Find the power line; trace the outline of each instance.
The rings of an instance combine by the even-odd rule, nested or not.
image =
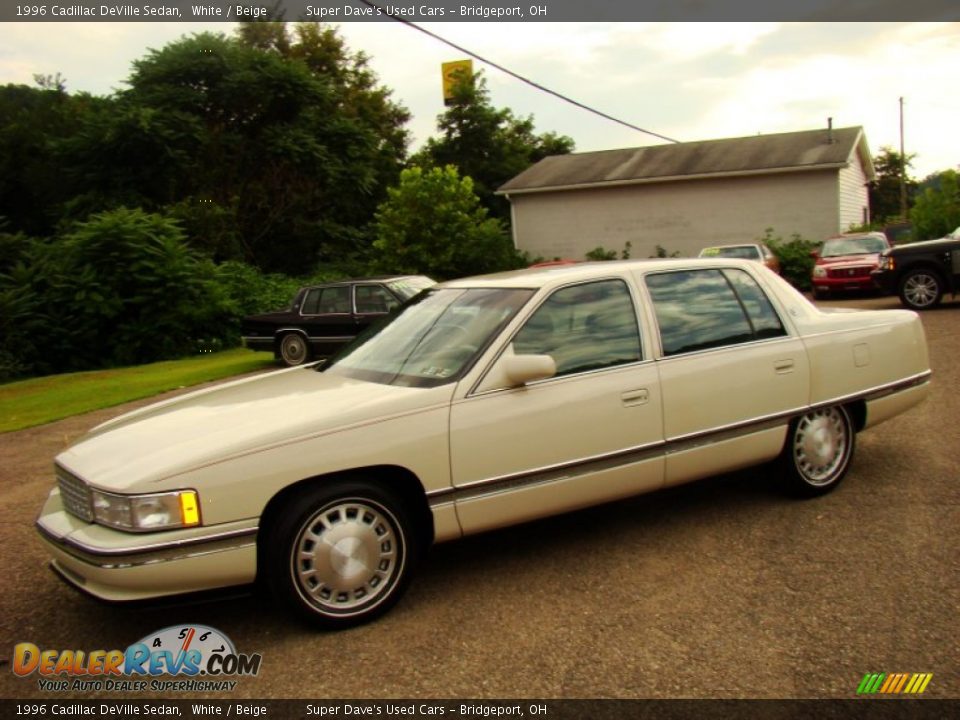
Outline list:
[[[526,84],[586,111],[636,131],[673,143],[679,143],[680,141],[640,127],[614,117],[537,83],[503,66],[446,39],[406,19],[388,13],[386,9],[369,0],[359,0],[366,5],[379,11],[393,20],[406,25],[518,80]]]

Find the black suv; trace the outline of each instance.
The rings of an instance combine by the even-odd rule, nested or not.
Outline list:
[[[244,318],[241,330],[244,344],[250,349],[273,351],[276,358],[288,366],[300,365],[314,358],[325,358],[337,351],[373,322],[422,290],[436,283],[425,276],[390,276],[348,280],[301,288],[288,309]]]
[[[882,253],[878,269],[873,271],[872,276],[877,286],[892,294],[898,294],[903,305],[914,310],[923,310],[936,306],[945,292],[955,296],[960,289],[960,228],[950,236],[940,239],[907,244],[888,249]]]

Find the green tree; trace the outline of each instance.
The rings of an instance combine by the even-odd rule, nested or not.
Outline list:
[[[454,87],[452,104],[438,119],[439,137],[429,139],[413,159],[417,165],[439,167],[454,165],[462,175],[473,178],[476,194],[492,216],[505,220],[509,219],[509,202],[494,194],[498,187],[536,162],[550,155],[567,154],[574,149],[572,138],[551,133],[535,134],[533,117],[518,118],[508,109],[496,109],[491,103],[486,81],[481,72],[471,77],[463,77]]]
[[[960,227],[960,185],[957,171],[947,170],[930,176],[924,180],[925,190],[917,197],[910,215],[913,223],[915,237],[922,239],[931,239],[945,236]]]
[[[378,86],[362,55],[351,55],[335,31],[302,25],[291,39],[283,23],[267,23],[255,31],[242,28],[238,39],[207,33],[179,40],[135,62],[128,89],[116,95],[109,106],[92,115],[61,148],[62,164],[78,192],[65,209],[78,221],[91,212],[132,205],[179,217],[191,243],[217,260],[240,259],[266,270],[302,274],[320,264],[360,255],[368,243],[374,213],[388,186],[394,183],[405,157],[407,112],[389,100],[389,91]]]
[[[881,225],[897,219],[901,219],[901,191],[900,187],[901,169],[901,154],[890,147],[883,147],[873,161],[877,179],[869,187],[870,214],[873,222]],[[908,174],[915,154],[908,154],[904,160],[906,192],[908,211],[917,188],[917,181]]]
[[[439,279],[445,279],[518,267],[524,262],[514,250],[501,221],[488,216],[475,194],[473,181],[468,177],[461,177],[454,166],[442,168],[410,168],[401,173],[399,186],[389,189],[387,200],[377,210],[377,238],[374,245],[380,270],[403,273],[424,273]]]
[[[64,169],[55,152],[57,144],[72,136],[87,113],[98,101],[88,95],[71,96],[66,91],[62,80],[58,78],[39,78],[42,87],[35,88],[13,84],[0,86],[0,215],[8,220],[10,230],[37,237],[52,234],[60,218],[60,206],[69,195],[69,188],[64,181]]]

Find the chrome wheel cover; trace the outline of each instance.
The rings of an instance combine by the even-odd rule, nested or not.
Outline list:
[[[297,533],[292,549],[291,568],[294,586],[303,599],[320,613],[332,615],[347,616],[369,611],[387,598],[402,573],[404,563],[403,540],[397,521],[387,509],[368,499],[339,499],[327,505],[309,517]]]
[[[300,365],[306,358],[307,347],[305,342],[302,337],[296,334],[289,334],[284,336],[281,342],[281,354],[285,362],[291,365]]]
[[[798,421],[793,438],[793,456],[796,469],[805,482],[811,485],[820,487],[831,484],[843,471],[849,456],[850,444],[850,431],[848,422],[842,411],[834,407],[814,411],[803,416]]]
[[[903,288],[903,293],[908,302],[915,307],[926,307],[934,303],[938,297],[939,285],[938,279],[927,273],[917,273],[908,277],[904,283]]]

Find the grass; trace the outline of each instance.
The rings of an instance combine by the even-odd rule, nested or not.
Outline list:
[[[241,349],[234,349],[180,360],[159,362],[140,366],[56,375],[14,382],[0,386],[0,433],[32,427],[71,416],[155,395],[167,391],[267,368],[273,364],[272,354]]]

